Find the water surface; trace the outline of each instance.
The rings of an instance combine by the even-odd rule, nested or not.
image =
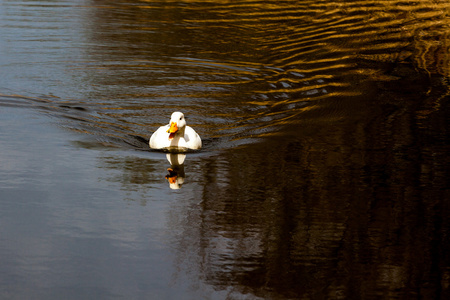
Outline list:
[[[450,6],[447,1],[264,1],[66,1],[4,1],[0,3],[0,240],[0,296],[6,299],[374,299],[386,298],[420,299],[448,299],[450,282],[448,181],[449,17]],[[175,166],[178,172],[177,190],[164,178],[170,165],[165,154],[148,149],[148,138],[176,110],[182,110],[203,139],[204,147],[200,152],[188,153],[182,166]]]

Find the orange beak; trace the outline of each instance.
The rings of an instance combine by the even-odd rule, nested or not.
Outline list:
[[[169,168],[166,170],[170,173],[164,177],[169,181],[170,184],[172,184],[176,183],[177,177],[177,172],[172,169],[173,168]]]
[[[170,127],[167,132],[170,133],[169,136],[169,140],[173,139],[175,134],[178,130],[177,123],[173,122],[172,122],[170,126]]]
[[[177,176],[173,176],[175,177],[168,177],[167,179],[170,184],[172,184],[176,183],[177,179]]]

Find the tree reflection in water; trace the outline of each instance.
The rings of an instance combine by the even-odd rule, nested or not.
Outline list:
[[[316,112],[306,113],[295,125],[298,129],[286,130],[289,134],[203,159],[204,173],[202,180],[201,213],[189,215],[186,231],[179,242],[179,256],[184,257],[188,251],[197,252],[197,266],[209,282],[224,288],[231,284],[244,293],[249,291],[263,297],[311,298],[315,299],[354,298],[401,298],[408,295],[414,298],[443,299],[449,295],[449,244],[446,237],[450,229],[447,180],[448,176],[448,129],[442,131],[448,112],[448,105],[437,111],[429,111],[430,117],[423,119],[422,114],[434,96],[428,93],[427,84],[419,85],[424,78],[405,78],[402,86],[415,87],[415,93],[403,93],[398,85],[393,91],[390,85],[378,86],[383,92],[374,103],[363,102],[357,114],[341,109],[342,119],[332,118],[318,122]],[[439,89],[439,82],[434,82],[434,88]]]

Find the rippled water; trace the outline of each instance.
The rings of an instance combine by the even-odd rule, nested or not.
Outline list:
[[[0,1],[0,299],[363,299],[446,299],[450,297],[449,189],[449,134],[448,113],[450,62],[450,4],[446,1],[159,1]],[[184,111],[188,122],[203,137],[204,149],[186,155],[184,165],[171,165],[165,154],[148,149],[148,138],[176,110]],[[166,169],[171,166],[178,172],[176,186],[169,186]]]

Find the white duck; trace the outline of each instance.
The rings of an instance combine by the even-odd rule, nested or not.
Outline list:
[[[164,149],[182,151],[186,149],[190,149],[197,150],[201,148],[202,144],[201,138],[199,136],[192,128],[186,125],[184,114],[179,112],[172,113],[170,121],[168,125],[162,126],[151,136],[149,143],[150,148],[157,149]]]

